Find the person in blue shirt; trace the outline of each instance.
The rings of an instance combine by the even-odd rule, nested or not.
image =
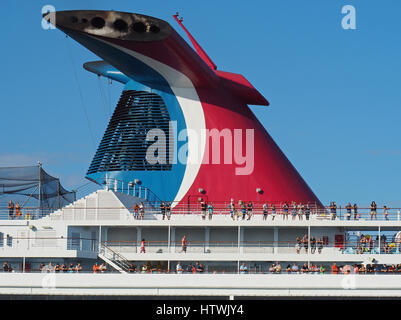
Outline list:
[[[210,221],[212,219],[213,211],[214,208],[211,201],[208,205],[208,216]]]
[[[244,264],[246,263],[242,263],[242,265],[240,267],[240,274],[246,274],[248,271],[248,269],[246,265]]]

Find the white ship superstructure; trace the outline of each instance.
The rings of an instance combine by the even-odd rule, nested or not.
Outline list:
[[[21,216],[19,220],[1,220],[0,260],[9,262],[15,273],[1,273],[0,292],[10,292],[10,279],[17,279],[21,287],[18,292],[23,292],[32,280],[37,286],[35,293],[61,292],[71,284],[76,283],[62,294],[161,295],[275,295],[371,295],[374,289],[386,296],[401,295],[397,272],[385,274],[364,274],[344,273],[332,274],[331,268],[334,262],[339,266],[369,265],[396,265],[400,263],[398,231],[401,227],[400,215],[395,209],[388,222],[379,213],[378,220],[370,220],[370,212],[362,210],[358,220],[348,220],[339,211],[334,221],[328,211],[312,212],[309,218],[284,219],[280,211],[273,220],[271,213],[264,221],[261,208],[255,208],[252,219],[232,219],[228,209],[215,210],[211,219],[203,219],[198,206],[172,213],[170,220],[162,218],[159,208],[146,207],[143,221],[134,217],[133,204],[147,200],[105,188],[93,193],[41,218]],[[40,264],[75,265],[79,262],[83,266],[82,272],[39,273]],[[37,281],[52,274],[60,280],[58,291],[50,291]],[[356,253],[360,238],[352,234],[369,235],[374,238],[373,245],[365,247],[362,253]],[[295,263],[300,270],[305,263],[310,269],[309,273],[287,272],[286,267]],[[324,239],[322,251],[311,248],[311,237]],[[187,272],[186,267],[197,262],[203,265],[205,272]],[[93,274],[92,266],[96,263],[107,265],[108,272]],[[309,240],[307,249],[302,243],[298,254],[295,239],[305,235]],[[282,267],[280,274],[271,271],[270,266],[278,262]],[[314,265],[327,267],[323,274],[317,269],[311,270]],[[186,253],[182,247],[182,239],[185,234],[187,241]],[[177,272],[176,266],[180,262],[184,269],[183,274]],[[383,242],[374,240],[386,235],[386,250]],[[145,252],[141,252],[141,244],[145,240]],[[247,273],[241,272],[243,263],[247,268]],[[355,286],[354,290],[346,290],[349,285]],[[147,271],[142,269],[147,264]],[[133,273],[132,266],[137,267]]]

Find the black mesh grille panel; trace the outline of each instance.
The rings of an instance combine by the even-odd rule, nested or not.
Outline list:
[[[166,154],[166,164],[150,164],[146,159],[146,152],[149,146],[155,143],[152,141],[146,141],[146,137],[149,130],[154,129],[161,129],[165,134],[166,142],[166,146],[170,146],[169,135],[170,116],[162,99],[159,95],[152,93],[142,91],[126,90],[122,94],[110,121],[93,160],[88,170],[88,174],[107,171],[126,171],[171,170],[171,164],[168,163],[168,155]]]

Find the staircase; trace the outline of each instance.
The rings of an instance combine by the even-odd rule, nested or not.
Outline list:
[[[118,253],[114,251],[103,243],[102,241],[99,246],[99,249],[98,256],[108,264],[110,265],[118,271],[122,273],[126,273],[129,271],[130,263],[125,257]]]

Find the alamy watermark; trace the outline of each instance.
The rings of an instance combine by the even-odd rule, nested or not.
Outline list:
[[[254,135],[254,129],[206,129],[197,130],[189,129],[184,129],[177,133],[176,129],[177,125],[175,121],[170,121],[168,134],[159,128],[152,129],[147,132],[146,141],[153,142],[146,150],[146,161],[150,164],[175,164],[179,163],[184,164],[219,164],[236,165],[235,172],[236,175],[251,175],[254,169],[255,142]],[[177,149],[178,142],[185,142]]]
[[[341,25],[344,30],[346,30],[350,29],[355,30],[356,28],[356,10],[354,6],[350,5],[344,5],[342,8],[342,9],[341,13],[346,15],[342,18]]]
[[[52,5],[47,5],[43,6],[41,11],[43,17],[44,13],[45,14],[50,14],[47,16],[47,20],[42,17],[41,24],[41,25],[44,30],[55,29],[56,29],[55,24],[56,26],[56,10],[54,6]]]

